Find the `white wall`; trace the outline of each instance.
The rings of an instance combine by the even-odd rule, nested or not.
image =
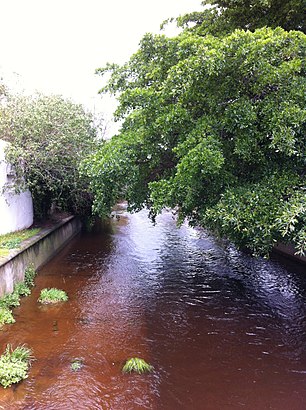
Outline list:
[[[31,226],[33,222],[33,207],[32,198],[30,192],[26,191],[16,195],[14,192],[3,192],[3,187],[11,178],[11,167],[5,160],[5,155],[4,150],[8,143],[0,139],[0,234],[3,234],[27,228]]]

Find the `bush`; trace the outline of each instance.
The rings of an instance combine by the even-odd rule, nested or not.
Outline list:
[[[27,189],[31,192],[33,200],[35,219],[47,216],[52,206],[62,211],[78,214],[90,214],[91,208],[91,197],[89,193],[89,183],[87,178],[79,174],[79,163],[89,154],[93,152],[96,142],[96,136],[97,132],[93,116],[85,111],[83,107],[59,96],[50,96],[36,95],[31,97],[25,96],[11,96],[6,104],[0,107],[0,133],[11,145],[7,148],[6,157],[13,167],[15,172],[14,187],[17,192]]]

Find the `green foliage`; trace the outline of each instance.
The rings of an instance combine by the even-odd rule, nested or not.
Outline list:
[[[11,311],[8,307],[0,306],[0,328],[5,324],[11,324],[15,323],[15,320]]]
[[[49,212],[51,205],[61,210],[81,214],[90,213],[91,199],[88,189],[88,179],[79,176],[79,164],[88,154],[93,152],[96,142],[96,130],[94,124],[94,118],[80,106],[58,96],[38,96],[30,97],[10,97],[7,103],[1,106],[0,125],[0,132],[3,138],[11,143],[6,152],[7,159],[13,166],[15,173],[14,184],[17,191],[29,188],[33,196],[35,217],[43,217]]]
[[[1,298],[0,299],[0,307],[11,308],[15,307],[20,306],[20,297],[23,296],[27,296],[31,294],[31,290],[29,286],[24,282],[18,282],[14,287],[14,291],[11,293],[5,295]]]
[[[9,387],[13,384],[20,382],[28,377],[28,373],[30,362],[32,359],[32,350],[24,346],[18,346],[14,351],[10,345],[7,345],[5,352],[0,356],[0,384],[5,388]]]
[[[31,294],[31,290],[29,286],[24,282],[18,282],[14,287],[14,293],[15,293],[22,297],[27,296],[29,296]]]
[[[305,231],[302,227],[305,216],[305,156],[306,152],[305,129],[306,120],[305,101],[305,61],[306,35],[297,31],[287,32],[280,28],[263,28],[253,31],[237,30],[222,37],[202,36],[195,30],[186,29],[179,36],[170,39],[162,35],[145,35],[137,51],[124,66],[109,65],[97,71],[101,74],[110,73],[109,83],[100,91],[118,94],[119,105],[115,115],[124,121],[120,133],[83,163],[82,171],[91,181],[91,189],[95,195],[94,210],[101,215],[106,215],[117,201],[124,197],[128,200],[130,209],[137,210],[145,206],[149,207],[153,217],[165,207],[177,208],[180,222],[186,218],[193,224],[199,224],[229,238],[241,247],[248,246],[255,254],[266,253],[278,241],[293,242],[300,254],[305,253]]]
[[[229,238],[242,247],[247,247],[255,254],[268,254],[274,244],[280,241],[294,242],[300,254],[305,252],[305,241],[299,245],[299,238],[303,238],[302,234],[305,230],[306,216],[306,209],[305,196],[301,195],[298,185],[299,181],[295,175],[287,173],[283,175],[272,174],[263,179],[260,183],[248,184],[244,186],[234,187],[226,190],[221,199],[216,206],[209,209],[203,216],[203,226],[209,226],[221,235]]]
[[[29,296],[31,293],[31,287],[34,286],[34,280],[36,273],[33,267],[29,266],[25,271],[25,281],[15,284],[13,293],[8,294],[4,295],[0,300],[0,328],[3,324],[7,324],[16,323],[12,313],[11,308],[15,307],[20,306],[20,297]]]
[[[34,268],[34,266],[30,265],[25,269],[24,277],[24,281],[25,285],[29,287],[30,288],[34,286],[35,284],[35,278],[37,274],[37,273]]]
[[[1,247],[9,249],[14,249],[19,248],[22,241],[20,238],[13,238],[15,239],[8,240],[1,243]]]
[[[38,301],[43,304],[51,304],[59,302],[64,302],[68,300],[68,297],[65,291],[59,289],[53,288],[44,288],[46,289],[42,289]]]
[[[0,300],[0,307],[4,307],[11,308],[16,307],[20,305],[20,298],[18,293],[14,291],[13,293],[7,294],[3,296]]]
[[[127,360],[122,369],[123,373],[128,373],[135,372],[140,374],[148,372],[150,372],[154,369],[152,365],[149,364],[143,359],[135,357],[136,358],[131,358]]]
[[[245,29],[252,30],[267,26],[274,28],[281,27],[288,31],[291,30],[299,30],[305,33],[306,29],[305,16],[305,0],[233,0],[203,0],[202,5],[207,7],[201,12],[195,12],[180,16],[177,20],[178,26],[187,27],[191,26],[193,30],[202,35],[204,34],[223,35],[236,29]]]

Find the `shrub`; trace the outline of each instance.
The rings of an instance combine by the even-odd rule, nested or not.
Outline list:
[[[68,300],[68,297],[65,291],[59,289],[53,288],[47,289],[49,288],[44,288],[46,289],[42,289],[38,301],[43,304],[50,304],[59,302],[63,301],[64,302]]]
[[[14,351],[10,345],[7,345],[5,352],[0,356],[0,384],[5,388],[10,387],[12,384],[17,383],[24,379],[28,378],[28,371],[32,357],[32,350],[24,346],[18,346]]]
[[[140,374],[148,372],[150,372],[153,370],[153,366],[149,364],[144,360],[136,357],[137,358],[132,358],[128,359],[123,367],[122,371],[125,373],[130,373],[134,371],[135,372]]]
[[[12,144],[6,149],[6,159],[13,165],[15,174],[14,185],[15,192],[19,192],[28,188],[32,194],[35,218],[43,218],[49,213],[52,203],[59,210],[81,214],[91,213],[91,198],[88,179],[80,175],[78,170],[80,161],[95,149],[97,130],[94,117],[81,106],[59,96],[44,96],[40,94],[31,96],[11,96],[5,105],[0,106],[0,135]]]

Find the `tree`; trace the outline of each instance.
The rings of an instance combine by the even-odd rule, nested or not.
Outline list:
[[[17,96],[11,96],[1,108],[0,125],[0,137],[11,143],[6,155],[9,162],[13,165],[16,175],[15,183],[17,190],[30,189],[33,197],[35,217],[44,217],[50,210],[51,205],[65,211],[81,214],[90,212],[92,199],[88,189],[88,181],[86,177],[80,176],[78,170],[80,162],[94,150],[96,134],[93,124],[93,119],[91,114],[84,111],[83,107],[59,96],[46,96],[38,95],[33,97]]]
[[[178,25],[184,27],[193,26],[192,30],[196,31],[199,34],[203,34],[223,35],[237,29],[247,29],[253,31],[258,28],[267,26],[272,28],[281,27],[288,31],[291,30],[298,30],[305,33],[306,27],[305,19],[306,11],[306,5],[305,0],[209,0],[205,0],[201,2],[205,9],[201,12],[195,12],[180,16],[177,20]]]
[[[110,65],[97,71],[102,75],[110,71],[110,79],[103,91],[119,94],[119,107],[115,116],[124,120],[120,133],[83,164],[83,171],[91,180],[91,187],[95,195],[95,211],[104,215],[118,199],[124,197],[129,201],[130,209],[137,210],[145,206],[149,207],[153,216],[165,207],[178,209],[180,221],[187,217],[191,223],[201,225],[231,239],[240,246],[246,246],[254,253],[267,253],[277,241],[293,242],[301,254],[305,251],[305,116],[305,35],[300,32],[287,32],[282,29],[262,28],[254,32],[238,30],[224,37],[202,36],[187,29],[176,38],[148,34],[142,39],[138,52],[123,66]]]

